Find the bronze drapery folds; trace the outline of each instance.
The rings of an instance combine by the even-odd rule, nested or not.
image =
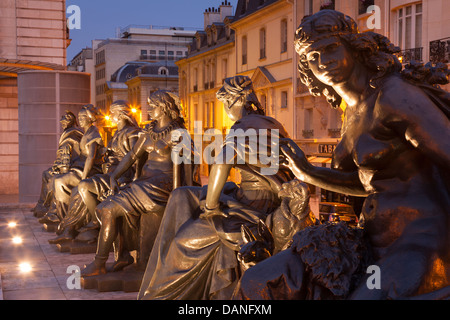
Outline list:
[[[99,133],[98,129],[94,124],[98,115],[98,110],[92,105],[84,105],[78,114],[78,121],[83,132],[79,145],[79,154],[75,159],[69,171],[53,177],[52,186],[53,194],[52,207],[43,218],[40,219],[40,222],[50,221],[59,223],[66,215],[70,200],[72,189],[76,187],[81,180],[101,172],[103,141]]]
[[[59,143],[55,161],[53,165],[42,173],[42,181],[40,197],[36,205],[33,209],[34,215],[39,218],[45,215],[49,211],[53,198],[53,177],[68,172],[78,159],[80,152],[80,146],[79,146],[83,133],[78,126],[76,117],[71,111],[66,111],[64,115],[61,117],[60,122],[63,131],[59,140]]]
[[[132,110],[126,101],[120,100],[114,102],[110,107],[110,115],[111,121],[117,125],[117,129],[108,144],[106,151],[103,155],[102,174],[97,174],[87,179],[80,181],[79,185],[72,190],[67,214],[60,223],[58,229],[58,237],[49,241],[51,243],[60,243],[74,239],[81,241],[90,242],[96,241],[96,236],[98,232],[98,222],[95,216],[95,207],[110,194],[110,178],[108,174],[113,172],[122,159],[132,148],[138,139],[138,136],[141,130],[133,116]],[[137,172],[135,166],[131,166],[119,179],[118,186],[122,187],[131,182],[135,177]]]
[[[97,250],[94,261],[85,267],[82,271],[82,276],[92,276],[106,273],[105,264],[114,242],[115,260],[113,270],[117,271],[134,262],[128,251],[136,249],[141,253],[143,248],[137,248],[137,246],[150,246],[145,250],[150,251],[166,204],[174,185],[174,167],[171,157],[172,149],[176,143],[172,141],[171,133],[175,130],[185,128],[178,99],[174,94],[168,91],[160,90],[151,94],[148,100],[149,104],[149,115],[152,121],[139,135],[138,139],[132,148],[109,174],[109,187],[111,194],[95,208],[96,217],[100,222],[101,226],[97,244]],[[137,167],[139,178],[121,188],[119,186],[119,180],[130,167],[137,161],[142,163]],[[150,217],[153,226],[151,234],[142,235],[146,241],[138,243],[136,239],[145,217]],[[137,257],[144,260],[139,263],[146,263],[145,257]],[[197,182],[194,178],[189,180]]]
[[[247,299],[402,299],[410,298],[437,299],[448,297],[450,293],[450,281],[449,221],[448,216],[450,201],[449,182],[450,154],[449,95],[435,86],[448,80],[448,70],[440,67],[432,70],[431,66],[410,66],[409,70],[401,72],[402,66],[394,54],[398,50],[383,36],[371,32],[359,33],[353,20],[341,13],[331,10],[325,10],[304,18],[296,33],[296,50],[300,56],[299,70],[301,78],[313,95],[324,95],[333,107],[338,107],[343,99],[346,103],[341,140],[334,153],[335,169],[315,167],[309,163],[302,150],[291,140],[282,141],[283,162],[301,180],[325,189],[351,195],[366,197],[361,216],[364,226],[363,232],[338,224],[328,224],[307,228],[295,236],[292,247],[252,267],[244,274],[236,298]],[[371,274],[366,273],[368,263],[378,267],[380,272],[380,288],[370,290],[366,280]],[[425,70],[430,77],[413,76]],[[314,257],[310,254],[313,247],[318,248]],[[288,284],[284,286],[273,286],[274,282]],[[435,79],[427,84],[426,79]]]
[[[240,276],[240,267],[237,254],[243,242],[240,226],[245,225],[251,230],[255,232],[259,221],[263,220],[281,204],[278,195],[283,183],[290,181],[293,177],[288,170],[282,169],[271,175],[262,175],[261,170],[264,165],[259,162],[250,164],[247,160],[257,152],[258,148],[252,148],[244,142],[239,142],[228,134],[219,157],[232,159],[233,161],[212,164],[208,187],[181,187],[173,191],[167,204],[163,219],[145,273],[138,298],[143,299],[230,299]],[[252,87],[251,80],[243,75],[225,79],[224,87],[217,93],[217,97],[223,102],[228,115],[235,123],[231,129],[236,130],[261,129],[276,130],[282,138],[289,136],[281,124],[274,119],[264,115]],[[241,175],[241,186],[226,181],[232,167],[239,168]],[[231,154],[241,152],[246,163],[238,164]]]

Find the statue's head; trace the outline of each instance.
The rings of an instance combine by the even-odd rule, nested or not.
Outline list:
[[[251,79],[246,76],[239,75],[225,79],[223,86],[216,94],[217,99],[223,102],[225,110],[230,119],[233,121],[239,120],[244,114],[254,113],[264,115],[264,111],[259,102],[254,91]]]
[[[62,125],[63,130],[65,130],[68,128],[70,128],[78,125],[76,118],[76,116],[70,111],[66,110],[64,115],[61,117],[60,121],[61,127]]]
[[[148,99],[149,109],[149,115],[151,119],[156,120],[163,114],[169,116],[171,120],[179,122],[180,124],[184,124],[184,119],[182,114],[182,110],[181,103],[179,97],[175,94],[169,91],[165,90],[159,90],[154,92],[150,95]]]
[[[138,125],[136,119],[135,119],[131,108],[127,101],[123,100],[117,100],[111,104],[110,109],[111,120],[115,123],[117,124],[119,121],[123,119],[129,123],[130,125],[138,127]]]
[[[78,119],[81,127],[83,127],[91,125],[97,120],[97,116],[99,115],[97,108],[93,105],[92,104],[88,104],[83,106],[78,114]]]
[[[358,63],[369,75],[371,88],[377,87],[382,77],[389,73],[401,70],[401,64],[393,53],[398,52],[399,48],[394,46],[385,36],[371,32],[360,33],[354,20],[348,16],[333,10],[322,10],[313,15],[304,17],[295,34],[295,48],[300,57],[298,67],[301,81],[308,87],[311,94],[315,96],[324,95],[333,107],[338,108],[342,100],[333,87],[349,80],[354,73],[355,67]]]

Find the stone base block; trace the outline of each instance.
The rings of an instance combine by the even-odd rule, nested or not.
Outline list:
[[[96,276],[85,277],[81,277],[81,285],[83,289],[93,289],[102,292],[122,291],[127,292],[137,292],[139,291],[142,280],[144,274],[144,270],[139,269],[135,263],[125,268],[121,271],[117,272],[109,272],[105,274]],[[107,269],[109,270],[111,268],[111,264]]]

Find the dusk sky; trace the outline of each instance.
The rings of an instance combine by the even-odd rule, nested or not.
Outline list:
[[[115,37],[117,27],[123,28],[131,24],[142,25],[149,25],[175,27],[186,27],[203,29],[203,13],[206,8],[211,7],[218,8],[223,0],[130,0],[124,1],[112,0],[67,0],[65,6],[76,5],[80,8],[81,14],[81,30],[74,29],[70,31],[71,44],[67,50],[67,60],[70,61],[80,50],[86,47],[91,47],[91,41],[94,39],[102,39]],[[229,0],[235,11],[238,0]]]

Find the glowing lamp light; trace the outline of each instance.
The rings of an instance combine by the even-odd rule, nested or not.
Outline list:
[[[8,225],[9,228],[15,228],[17,225],[17,223],[12,221],[13,222],[9,222]]]
[[[110,117],[109,116],[105,116],[105,120],[109,121],[110,119]]]
[[[137,109],[135,108],[133,108],[131,109],[132,113],[136,113],[137,111]]]
[[[18,236],[14,237],[12,240],[13,244],[22,244],[23,242],[22,238]]]
[[[25,262],[20,264],[19,265],[19,270],[23,273],[28,273],[32,271],[32,267],[29,263]]]

